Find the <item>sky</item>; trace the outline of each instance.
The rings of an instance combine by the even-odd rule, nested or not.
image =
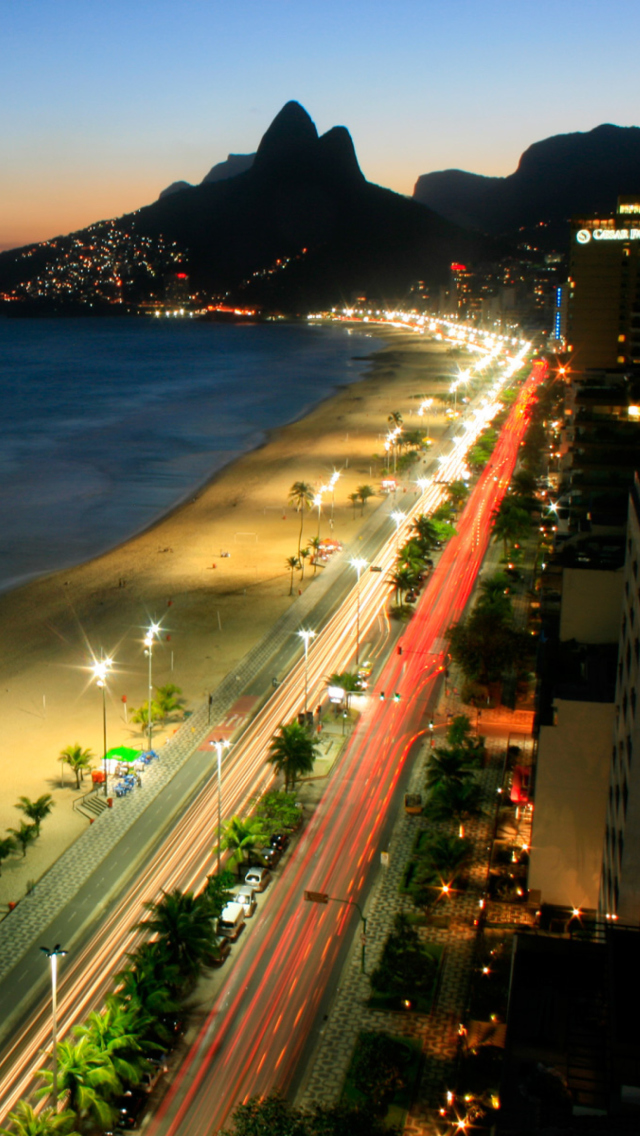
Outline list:
[[[451,0],[125,0],[0,0],[0,249],[51,238],[150,203],[175,179],[197,183],[226,154],[253,152],[272,119],[290,98],[304,105],[321,133],[340,123],[350,129],[363,173],[370,180],[409,195],[419,174],[454,167],[490,175],[509,175],[527,145],[554,134],[591,129],[604,122],[625,126],[640,124],[639,74],[640,4],[633,0]]]

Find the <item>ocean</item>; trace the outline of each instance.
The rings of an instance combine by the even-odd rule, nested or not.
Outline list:
[[[0,387],[2,394],[0,436],[0,590],[6,590],[33,577],[77,564],[118,545],[150,524],[192,494],[220,468],[262,442],[267,431],[298,418],[337,389],[360,378],[367,366],[365,358],[380,348],[380,340],[339,326],[309,327],[292,323],[233,325],[188,320],[89,319],[0,319]]]

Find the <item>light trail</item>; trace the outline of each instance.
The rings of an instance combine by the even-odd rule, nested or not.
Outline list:
[[[217,815],[217,785],[212,777],[147,863],[140,869],[119,906],[104,919],[80,951],[68,958],[58,980],[58,1018],[60,1039],[92,1009],[100,1009],[112,985],[112,975],[125,965],[127,956],[145,936],[134,927],[145,914],[144,903],[158,900],[162,890],[199,888],[215,865],[211,848]],[[278,724],[291,719],[301,707],[305,664],[301,658],[222,762],[222,795],[226,816],[246,810],[249,801],[262,792],[274,778],[264,756]],[[29,1094],[50,1038],[49,1000],[45,994],[5,1048],[0,1065],[0,1115],[4,1118],[20,1098]],[[327,674],[345,669],[355,650],[356,587],[318,635],[308,653],[310,699],[324,695]],[[336,821],[339,847],[347,862],[358,842],[353,785],[366,794],[368,782],[380,778],[382,798],[366,805],[365,815],[373,833],[377,832],[376,816],[391,796],[400,772],[389,781],[377,757],[363,787],[357,769],[344,797],[354,814]],[[360,583],[360,624],[362,640],[385,610],[389,587],[386,577],[396,559],[396,533],[390,533],[390,540],[377,561],[383,573],[364,573]],[[403,691],[403,700],[413,695],[415,709],[422,704],[438,671],[436,659],[416,670],[405,655],[401,669],[388,665],[384,673],[388,689]],[[399,727],[400,716],[395,705],[380,711],[371,700],[348,747],[352,752],[364,730],[373,751],[388,752],[377,738],[381,721]],[[454,439],[439,476],[444,480],[454,480],[464,468],[464,454],[485,423],[485,414],[475,411],[473,429]],[[460,535],[446,546],[404,641],[422,624],[420,613],[448,573],[440,567],[451,562],[451,549],[459,547]],[[406,534],[415,515],[436,508],[446,489],[432,482],[408,509],[398,533]],[[312,861],[296,856],[307,876],[325,854],[330,820],[319,836],[313,822],[303,844],[312,839]],[[305,931],[296,957],[301,964],[311,951],[313,941]],[[477,566],[461,576],[457,565],[458,583],[468,596]],[[493,484],[494,495],[507,489],[509,460],[505,459],[505,473]],[[368,861],[374,856],[373,834],[363,847]],[[224,988],[225,994],[237,984],[236,966]],[[333,966],[334,952],[328,947],[325,968]],[[390,748],[398,756],[405,733]],[[340,884],[350,891],[351,868]],[[261,1069],[267,1079],[273,1073],[267,1060]],[[491,507],[482,512],[483,523],[488,526]],[[484,474],[473,494],[474,501],[486,479]],[[291,1061],[287,1062],[283,1084],[290,1078]],[[301,1018],[308,1024],[308,1010],[301,1004]],[[281,1030],[293,1028],[287,1013]],[[500,387],[497,381],[489,393],[494,400]],[[510,417],[510,423],[523,399],[524,389]],[[293,951],[291,928],[284,939]],[[278,959],[285,948],[280,940],[275,954]],[[363,753],[362,768],[371,765]],[[302,918],[295,912],[292,927]],[[480,548],[479,530],[473,543]],[[510,436],[511,428],[504,427],[503,436]],[[495,454],[491,467],[499,468]],[[517,445],[511,456],[515,464]]]

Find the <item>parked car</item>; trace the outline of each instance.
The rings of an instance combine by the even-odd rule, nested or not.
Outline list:
[[[413,590],[405,593],[405,602],[411,603],[415,603],[417,601],[418,597],[417,593]]]
[[[286,833],[273,833],[270,838],[270,846],[283,853],[287,847],[290,839]]]
[[[257,903],[253,887],[246,885],[241,885],[234,893],[235,901],[243,907],[245,918],[251,917],[256,909]]]
[[[235,901],[231,901],[225,905],[218,921],[218,933],[228,939],[233,940],[237,939],[244,926],[245,920],[244,909],[242,904]]]
[[[276,867],[281,857],[281,852],[278,848],[272,847],[259,849],[258,855],[259,859],[259,866],[264,866],[267,868],[272,869]]]
[[[220,966],[225,962],[231,951],[231,944],[228,938],[222,936],[218,936],[215,941],[215,944],[217,955],[211,964],[215,966]]]
[[[144,1110],[148,1102],[148,1098],[146,1092],[136,1089],[130,1089],[125,1092],[112,1103],[117,1115],[116,1126],[121,1129],[130,1130],[137,1128]]]
[[[245,884],[249,885],[254,891],[261,892],[265,890],[271,878],[271,872],[265,867],[251,867],[245,875]]]

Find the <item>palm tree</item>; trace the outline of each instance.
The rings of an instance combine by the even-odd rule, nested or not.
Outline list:
[[[95,1045],[97,1050],[109,1058],[121,1083],[130,1086],[138,1084],[148,1064],[142,1053],[143,1048],[135,1013],[131,1008],[116,1000],[112,1000],[101,1013],[91,1012],[86,1022],[74,1029],[74,1033],[78,1038],[87,1037]]]
[[[427,768],[426,783],[427,788],[431,790],[441,786],[450,784],[454,782],[460,784],[466,781],[472,776],[472,772],[468,765],[467,755],[459,749],[437,748],[430,757]]]
[[[397,411],[389,413],[387,420],[393,429],[394,428],[402,425],[403,421],[403,417],[401,413]]]
[[[367,500],[376,494],[374,490],[368,483],[357,487],[357,495],[361,503],[361,515],[363,515],[365,505]]]
[[[9,837],[10,838],[0,838],[0,864],[12,854],[15,849],[15,843],[14,839]]]
[[[61,1094],[66,1094],[66,1104],[76,1115],[80,1123],[89,1121],[95,1123],[102,1129],[106,1128],[112,1123],[114,1111],[108,1100],[120,1091],[121,1085],[112,1063],[106,1054],[100,1052],[89,1037],[85,1036],[76,1042],[64,1038],[57,1045],[58,1087]],[[46,1087],[38,1095],[47,1095],[51,1090],[53,1075],[50,1069],[40,1069],[37,1074],[45,1083]]]
[[[290,572],[290,590],[289,595],[293,595],[293,574],[295,569],[299,567],[300,562],[297,556],[291,556],[286,559],[286,564]]]
[[[315,576],[319,563],[319,555],[321,548],[322,542],[319,536],[314,536],[309,541],[308,548],[312,555],[314,575]]]
[[[19,829],[9,828],[8,830],[15,838],[22,849],[23,858],[26,857],[28,847],[37,837],[38,833],[35,825],[28,825],[25,821],[21,821]]]
[[[459,826],[460,836],[464,835],[463,821],[468,818],[473,818],[481,816],[483,812],[482,806],[483,794],[481,788],[475,781],[469,779],[461,782],[451,781],[436,786],[432,791],[426,806],[426,813],[432,820],[441,821],[453,821]]]
[[[442,883],[450,886],[463,868],[471,859],[473,852],[472,842],[466,839],[446,834],[437,834],[432,837],[424,851],[423,862],[417,870],[415,879],[416,885],[420,887]]]
[[[407,567],[396,568],[389,578],[389,582],[395,587],[395,593],[396,603],[401,602],[402,594],[411,590],[417,582],[415,573]]]
[[[151,915],[139,923],[139,927],[159,936],[166,949],[169,961],[176,966],[183,977],[190,978],[197,976],[203,966],[209,965],[217,959],[216,938],[210,909],[207,900],[176,888],[169,893],[163,891],[161,900],[148,902],[144,905]]]
[[[62,763],[67,763],[76,775],[77,789],[80,789],[80,782],[84,777],[84,772],[90,770],[94,756],[91,750],[82,748],[77,742],[75,745],[71,745],[62,750],[59,759]]]
[[[457,512],[465,503],[469,494],[469,488],[466,482],[461,479],[457,479],[449,484],[447,488],[447,496],[450,503]]]
[[[182,709],[184,702],[182,696],[182,689],[173,683],[169,683],[156,688],[156,700],[151,704],[158,707],[159,714],[163,721],[170,715],[176,713]]]
[[[9,1113],[8,1118],[12,1128],[0,1128],[0,1136],[80,1136],[75,1130],[76,1122],[76,1116],[70,1108],[58,1113],[53,1107],[44,1108],[38,1114],[26,1100],[20,1100],[13,1111]]]
[[[282,723],[277,734],[272,738],[269,754],[267,761],[275,767],[277,772],[284,774],[285,784],[285,792],[294,789],[296,780],[300,775],[312,772],[315,761],[318,755],[318,742],[311,737],[307,730],[296,721],[287,725]]]
[[[130,965],[117,975],[115,979],[117,986],[114,998],[135,1013],[140,1021],[153,1023],[153,1028],[145,1030],[147,1034],[152,1033],[161,1041],[166,1043],[169,1039],[169,1034],[162,1025],[162,1019],[178,1011],[180,1007],[175,995],[181,981],[178,967],[170,961],[166,947],[162,941],[141,943],[130,958]]]
[[[262,820],[258,818],[251,818],[244,820],[237,816],[233,816],[224,826],[221,843],[223,849],[231,851],[231,858],[237,866],[239,876],[241,874],[242,866],[246,861],[246,855],[255,849],[263,846],[267,839]]]
[[[131,711],[130,716],[132,722],[140,724],[144,727],[148,727],[149,723],[149,706],[148,699],[142,703],[140,707]],[[163,715],[160,704],[154,699],[151,700],[151,713],[152,725],[163,718]]]
[[[52,798],[51,794],[45,794],[34,801],[25,796],[20,796],[16,807],[19,809],[33,822],[36,829],[36,835],[39,835],[41,822],[47,817],[52,810],[55,803]]]
[[[435,548],[439,539],[437,525],[427,516],[422,514],[415,519],[412,527],[426,548],[429,549]]]
[[[301,572],[301,580],[304,579],[304,573],[306,560],[310,557],[310,551],[308,547],[300,549],[300,561],[299,561]]]
[[[356,508],[360,500],[359,493],[355,492],[348,495],[348,499],[352,505],[354,510],[354,521],[356,518]]]
[[[505,498],[500,505],[491,514],[494,541],[503,540],[504,558],[508,557],[508,546],[524,538],[530,530],[531,522],[528,514],[525,510],[514,505]]]
[[[300,558],[301,543],[302,539],[304,516],[305,509],[310,509],[314,498],[313,490],[311,486],[303,481],[295,481],[291,487],[289,494],[289,501],[296,509],[300,514],[300,527],[298,545],[298,558]]]

